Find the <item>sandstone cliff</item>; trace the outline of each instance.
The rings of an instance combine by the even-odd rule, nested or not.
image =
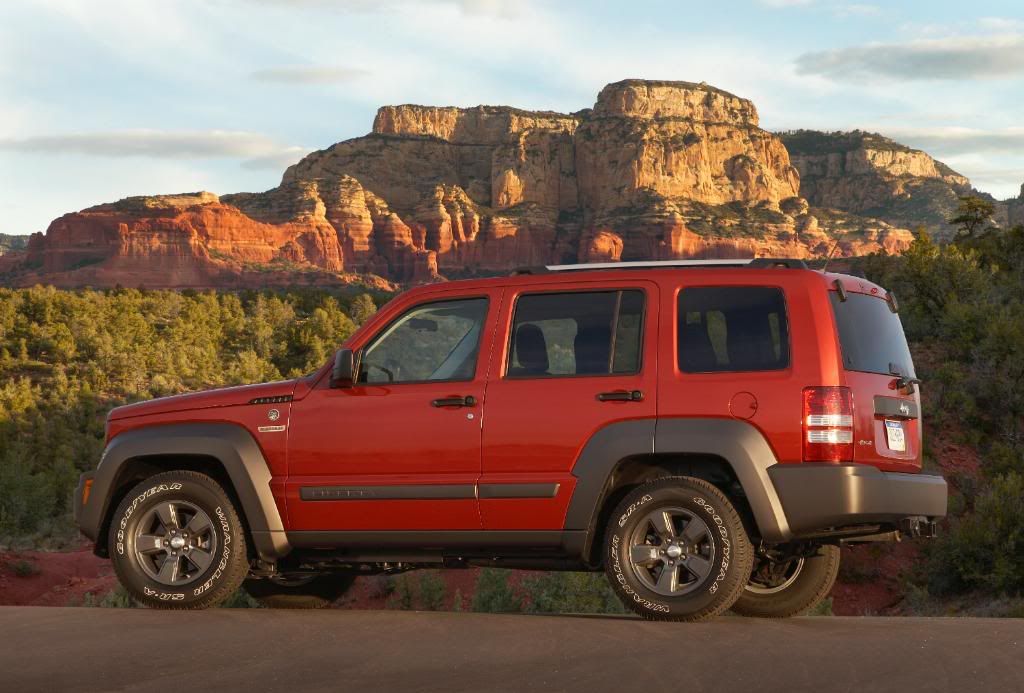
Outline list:
[[[945,220],[953,215],[960,195],[976,194],[967,179],[922,151],[913,149],[877,134],[859,131],[830,133],[802,130],[779,134],[800,174],[800,193],[814,205],[882,219],[894,225],[915,228],[921,225],[942,236],[952,232]]]
[[[65,285],[213,286],[349,280],[348,273],[375,274],[399,282],[429,281],[437,277],[506,271],[520,265],[603,260],[824,255],[838,239],[840,255],[903,250],[912,238],[906,226],[858,216],[879,206],[870,195],[852,205],[829,186],[830,175],[869,176],[880,167],[958,185],[952,172],[909,155],[858,154],[835,165],[801,154],[795,168],[783,140],[761,128],[753,103],[705,84],[629,80],[605,86],[592,109],[566,114],[481,106],[474,108],[384,106],[378,111],[371,133],[313,153],[285,171],[280,185],[270,191],[219,196],[209,193],[133,198],[69,214],[54,221],[45,235],[34,235],[23,264],[4,275],[10,283],[44,281]],[[805,167],[811,186],[801,184],[799,166]]]
[[[1024,225],[1024,184],[1022,184],[1019,197],[1008,200],[1005,203],[1007,218],[1006,224],[1010,226],[1019,225]]]

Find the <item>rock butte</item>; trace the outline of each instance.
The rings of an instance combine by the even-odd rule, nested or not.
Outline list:
[[[903,251],[913,239],[907,224],[863,216],[904,195],[910,182],[936,181],[948,187],[967,187],[967,181],[921,152],[845,145],[847,152],[801,153],[793,161],[783,138],[761,129],[753,103],[705,84],[626,80],[602,88],[593,108],[570,114],[525,111],[506,107],[455,108],[406,105],[379,108],[371,133],[312,153],[286,170],[279,186],[266,192],[216,196],[210,192],[131,198],[67,214],[53,221],[45,235],[35,233],[19,258],[6,257],[6,284],[51,283],[60,286],[232,287],[353,281],[353,274],[370,274],[401,283],[506,271],[522,265],[617,260],[772,256],[809,257],[826,254],[838,238],[838,255]]]

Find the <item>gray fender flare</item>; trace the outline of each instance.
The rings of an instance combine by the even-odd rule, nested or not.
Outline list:
[[[108,445],[94,474],[90,501],[82,509],[78,524],[83,534],[100,544],[105,538],[99,536],[110,507],[110,497],[122,469],[132,460],[145,457],[198,455],[216,458],[223,466],[231,481],[242,508],[257,554],[264,560],[272,561],[289,553],[291,548],[285,534],[284,526],[270,487],[271,473],[258,445],[250,433],[240,426],[227,423],[188,423],[154,426],[130,430],[115,437]]]
[[[758,429],[748,422],[735,419],[709,418],[668,418],[658,420],[655,438],[655,453],[683,453],[715,455],[722,458],[731,466],[746,496],[762,539],[770,543],[787,541],[793,538],[783,507],[767,469],[779,462],[767,441]]]
[[[730,465],[744,491],[762,539],[771,543],[786,541],[793,537],[777,493],[767,470],[778,461],[763,435],[752,425],[744,421],[713,418],[663,418],[628,421],[610,424],[596,432],[583,448],[572,470],[577,480],[575,489],[566,514],[564,529],[594,531],[607,481],[621,461],[629,457],[654,454],[705,454],[720,457]]]

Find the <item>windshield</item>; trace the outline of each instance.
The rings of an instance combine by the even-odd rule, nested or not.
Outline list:
[[[859,293],[847,293],[847,301],[841,301],[837,292],[832,291],[830,295],[838,329],[844,367],[848,370],[915,377],[912,360],[899,317],[891,311],[888,303],[881,298]]]

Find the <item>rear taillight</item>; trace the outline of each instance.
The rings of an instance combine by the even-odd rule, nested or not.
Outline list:
[[[853,457],[854,430],[853,425],[853,399],[849,388],[834,386],[807,387],[803,391],[803,461],[808,462],[830,462],[851,461]]]

